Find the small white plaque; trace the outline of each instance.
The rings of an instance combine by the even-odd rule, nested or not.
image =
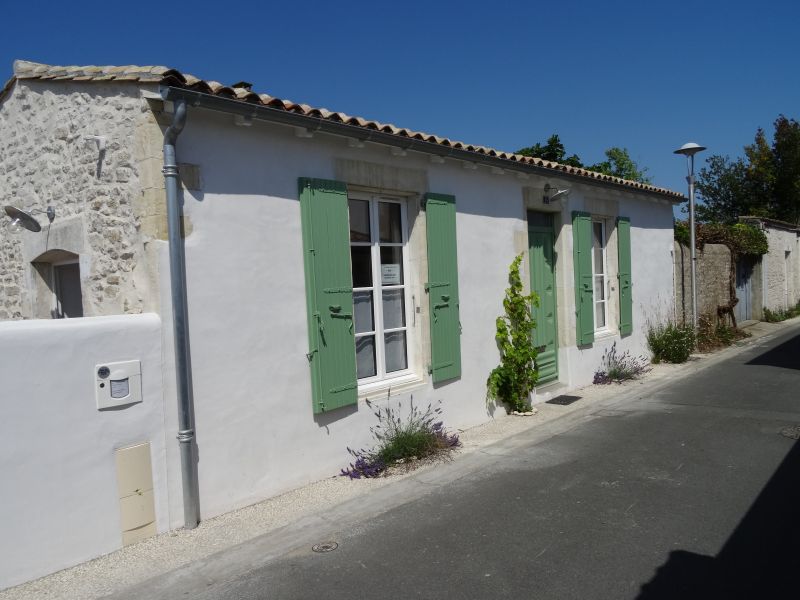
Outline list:
[[[382,283],[390,285],[399,284],[401,283],[400,276],[401,271],[400,264],[385,264],[381,265]]]

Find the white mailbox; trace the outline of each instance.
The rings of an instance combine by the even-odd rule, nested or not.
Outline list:
[[[98,364],[95,368],[95,385],[97,408],[99,410],[142,402],[141,383],[141,371],[140,360]]]

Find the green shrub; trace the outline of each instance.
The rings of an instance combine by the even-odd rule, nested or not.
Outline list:
[[[694,349],[696,341],[693,329],[690,325],[680,325],[670,322],[648,326],[647,339],[648,346],[653,354],[652,363],[666,362],[673,363],[681,363],[686,362]]]
[[[527,295],[523,294],[523,287],[519,269],[522,259],[522,253],[514,259],[509,268],[509,286],[506,290],[503,302],[505,315],[496,318],[496,340],[500,354],[501,363],[490,374],[487,380],[487,398],[505,403],[509,413],[515,411],[524,412],[530,410],[530,394],[538,379],[538,369],[535,362],[537,351],[533,343],[533,334],[536,324],[531,313],[531,304],[538,306],[538,296],[533,292]]]
[[[764,320],[771,323],[780,322],[794,317],[800,315],[800,301],[796,306],[788,309],[789,310],[779,309],[773,311],[767,308],[764,309]]]
[[[696,338],[697,342],[697,349],[701,352],[708,352],[720,348],[728,347],[736,341],[750,336],[750,334],[738,329],[717,321],[715,318],[708,315],[701,315],[698,319],[698,326]]]

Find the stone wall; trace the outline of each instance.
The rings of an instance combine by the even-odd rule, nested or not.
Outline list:
[[[727,246],[719,244],[706,244],[703,249],[697,251],[697,271],[696,275],[698,315],[710,315],[716,318],[718,306],[727,305],[730,300],[730,277],[731,253]],[[676,241],[674,245],[676,319],[680,323],[691,322],[692,314],[691,279],[691,266],[690,249]]]
[[[25,232],[12,237],[4,226],[0,231],[0,320],[38,317],[36,295],[43,289],[33,262],[46,251],[64,249],[79,255],[85,317],[158,310],[157,274],[154,249],[148,247],[153,238],[158,238],[163,218],[163,185],[160,181],[161,130],[147,100],[142,97],[142,84],[20,80],[0,106],[0,196],[2,204],[43,210],[50,204],[57,210],[54,223],[48,228],[45,215],[36,215],[44,230],[40,233]],[[101,152],[97,143],[86,136],[104,136],[106,149]],[[160,190],[161,204],[155,202]]]

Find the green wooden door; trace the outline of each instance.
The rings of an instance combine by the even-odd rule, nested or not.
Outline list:
[[[557,303],[554,272],[555,260],[554,246],[555,238],[552,222],[552,216],[544,213],[529,213],[529,256],[531,289],[538,294],[540,301],[538,307],[533,307],[532,314],[536,322],[536,328],[534,332],[534,345],[540,350],[536,360],[539,371],[538,385],[549,383],[558,379],[557,310]]]

